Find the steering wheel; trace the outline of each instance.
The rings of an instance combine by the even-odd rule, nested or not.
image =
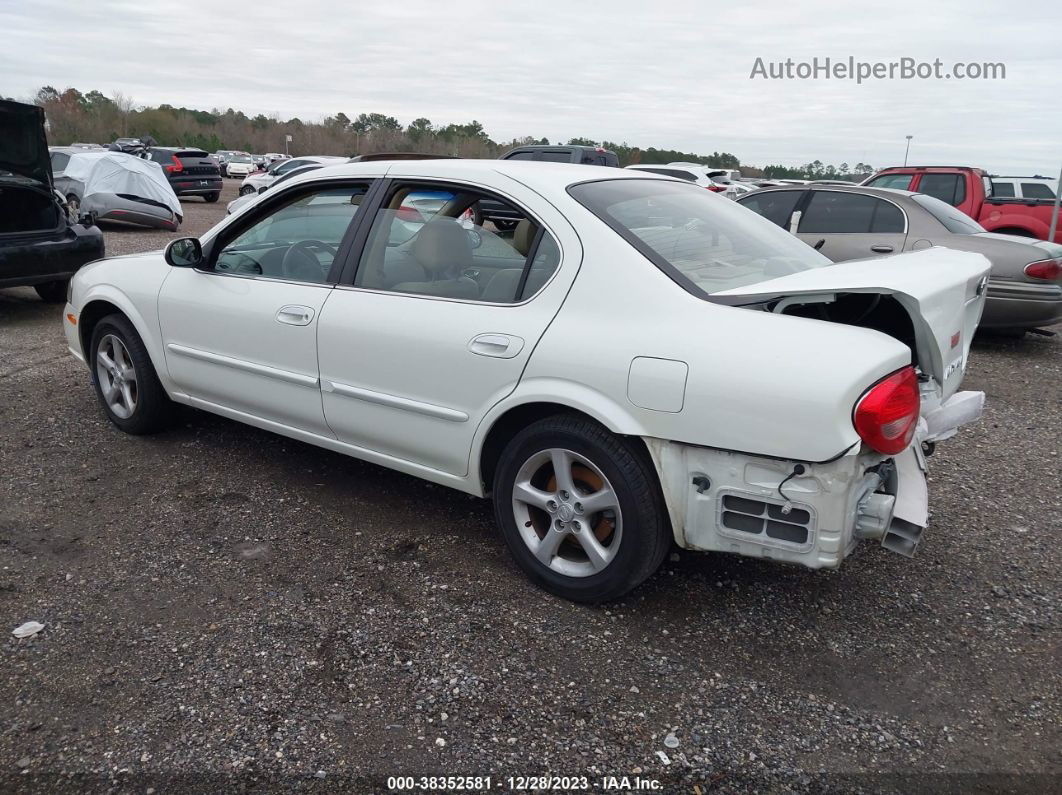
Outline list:
[[[334,258],[337,253],[337,249],[331,245],[318,240],[309,239],[294,242],[285,253],[281,263],[281,272],[285,278],[301,281],[321,281],[323,276],[322,265],[314,251],[321,250],[329,252]]]

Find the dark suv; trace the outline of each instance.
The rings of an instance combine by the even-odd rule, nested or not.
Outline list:
[[[217,202],[223,186],[223,182],[218,165],[214,157],[201,150],[176,147],[152,147],[147,150],[148,157],[161,165],[176,196],[193,195],[201,196],[208,202]]]
[[[530,145],[516,148],[502,155],[499,159],[512,160],[528,160],[540,162],[554,162],[619,167],[619,159],[615,152],[599,147],[579,145]],[[479,225],[485,220],[491,220],[497,229],[504,230],[514,229],[521,217],[501,202],[484,199],[479,204],[475,220]]]
[[[44,126],[45,121],[43,108],[0,99],[0,288],[24,285],[33,286],[44,302],[61,302],[65,300],[68,280],[79,267],[87,262],[104,257],[104,241],[91,216],[72,218],[62,196],[55,192]]]

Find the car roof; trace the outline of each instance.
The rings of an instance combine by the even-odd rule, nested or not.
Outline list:
[[[895,200],[897,196],[908,198],[923,194],[905,190],[854,185],[811,184],[801,185],[788,185],[773,187],[767,187],[745,195],[750,196],[756,196],[775,192],[792,191],[808,191],[819,192],[828,191],[854,193],[876,196],[882,198]]]
[[[452,179],[490,177],[499,174],[509,177],[534,189],[562,190],[573,184],[610,179],[655,179],[673,182],[673,178],[637,171],[591,165],[546,162],[485,159],[440,159],[431,160],[369,161],[332,165],[313,171],[310,179],[319,179],[340,177],[377,176]]]

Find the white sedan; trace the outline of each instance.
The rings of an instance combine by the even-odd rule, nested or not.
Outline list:
[[[358,163],[324,167],[293,178],[199,238],[178,239],[162,252],[111,258],[84,267],[74,276],[64,322],[70,351],[89,365],[102,409],[117,427],[133,435],[157,431],[183,403],[493,500],[499,529],[519,566],[536,582],[556,594],[584,602],[617,598],[651,575],[672,545],[834,568],[865,538],[909,556],[928,522],[924,452],[980,413],[982,394],[958,391],[981,310],[989,262],[979,255],[936,249],[837,266],[769,221],[695,185],[630,170],[512,161],[430,160]],[[521,220],[512,232],[470,224],[468,211],[481,199],[502,203]]]
[[[229,177],[246,177],[257,172],[259,169],[253,158],[248,155],[234,155],[227,160],[226,167],[226,175]]]

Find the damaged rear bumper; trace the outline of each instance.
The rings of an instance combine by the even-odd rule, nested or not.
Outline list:
[[[980,416],[984,393],[961,392],[924,412],[913,445],[892,458],[858,446],[828,463],[799,463],[646,438],[663,490],[677,543],[686,549],[729,552],[746,556],[795,563],[816,569],[838,567],[862,539],[878,541],[886,548],[907,556],[914,554],[928,521],[928,498],[922,442],[934,442],[952,435],[957,427]]]

